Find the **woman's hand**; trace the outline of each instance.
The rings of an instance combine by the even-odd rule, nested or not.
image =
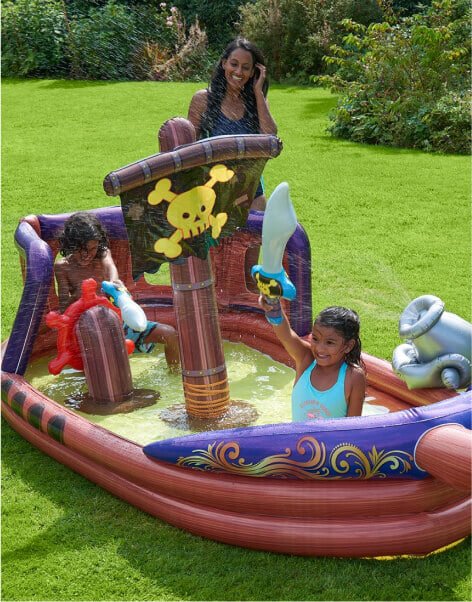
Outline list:
[[[253,85],[255,94],[263,94],[263,85],[265,81],[266,77],[266,67],[260,63],[256,63],[255,66],[254,82]]]

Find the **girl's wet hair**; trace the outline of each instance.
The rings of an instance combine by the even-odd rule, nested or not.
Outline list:
[[[321,311],[315,319],[314,324],[333,328],[343,337],[345,341],[354,340],[355,344],[352,350],[345,356],[345,360],[348,365],[358,365],[365,369],[365,365],[361,357],[360,322],[358,314],[353,310],[339,306],[331,306]]]
[[[206,110],[202,116],[201,123],[201,130],[205,137],[209,137],[226,92],[227,83],[222,63],[225,60],[237,49],[242,49],[251,53],[253,61],[253,68],[257,64],[265,65],[265,60],[263,54],[253,43],[242,37],[238,37],[229,44],[221,56],[213,72],[210,83],[208,87],[208,101]],[[245,85],[242,92],[242,96],[245,106],[245,113],[250,119],[258,132],[259,128],[259,121],[255,96],[253,88],[253,82],[256,72]],[[269,86],[268,80],[266,76],[263,86],[263,93],[266,97]]]
[[[62,256],[67,256],[77,251],[82,250],[87,248],[87,243],[91,241],[98,241],[98,245],[96,257],[101,259],[109,247],[109,240],[106,232],[100,222],[93,214],[85,212],[77,212],[70,217],[65,221],[63,230],[58,238],[60,245],[60,252]]]

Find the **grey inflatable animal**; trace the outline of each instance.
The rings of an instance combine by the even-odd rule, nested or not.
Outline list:
[[[399,322],[399,335],[407,341],[394,350],[392,364],[394,372],[406,382],[409,389],[420,388],[445,387],[452,389],[467,387],[471,382],[472,324],[454,314],[444,311],[444,304],[439,298],[432,295],[424,295],[412,301],[401,314]]]

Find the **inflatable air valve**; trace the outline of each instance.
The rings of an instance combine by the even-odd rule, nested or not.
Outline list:
[[[392,364],[394,372],[406,381],[409,388],[440,387],[455,389],[469,386],[471,378],[472,325],[457,315],[444,311],[444,304],[439,298],[432,295],[424,295],[412,301],[402,313],[399,323],[399,335],[407,341],[394,350]]]
[[[269,304],[273,306],[273,310],[266,314],[268,321],[273,324],[280,324],[282,320],[280,301],[281,297],[291,301],[296,297],[296,290],[282,266],[283,255],[288,241],[296,230],[297,220],[290,197],[288,184],[284,181],[275,188],[268,201],[264,216],[262,232],[262,248],[263,264],[253,266],[251,274],[257,284],[259,290]]]
[[[124,323],[132,329],[138,332],[143,332],[147,326],[147,318],[142,308],[136,303],[132,299],[127,289],[123,287],[119,287],[111,282],[107,281],[102,281],[102,290],[107,296],[113,304],[121,310],[121,316]]]

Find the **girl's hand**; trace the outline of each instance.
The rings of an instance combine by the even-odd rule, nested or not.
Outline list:
[[[267,303],[264,296],[262,295],[260,295],[258,299],[258,303],[261,308],[266,312],[270,311],[271,308],[270,307]]]
[[[275,298],[272,304],[268,302],[266,298],[262,295],[260,295],[258,301],[258,302],[260,306],[266,313],[275,311],[274,310],[274,306],[278,304],[280,308],[280,300]]]
[[[263,85],[266,78],[266,67],[258,62],[255,66],[254,83],[253,81],[254,92],[255,94],[259,93],[263,94]]]

